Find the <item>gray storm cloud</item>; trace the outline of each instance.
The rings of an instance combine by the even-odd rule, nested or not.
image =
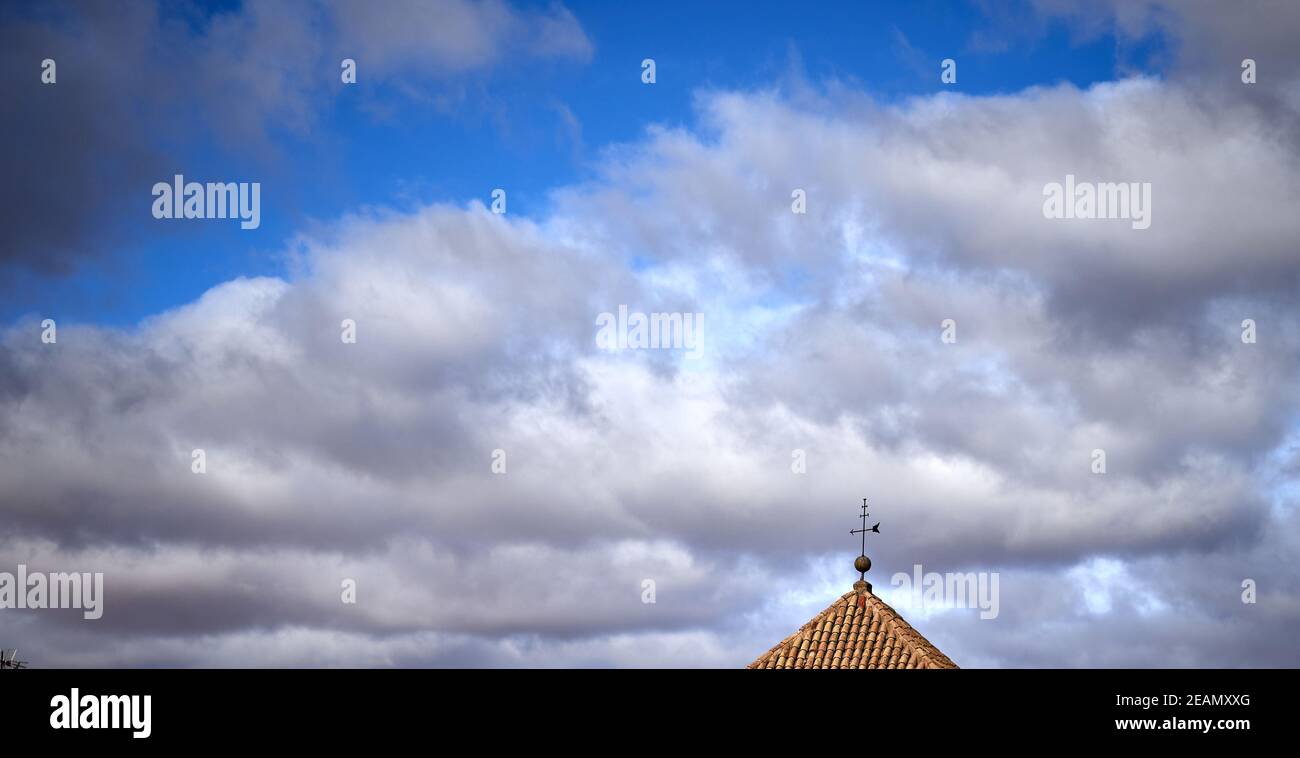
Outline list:
[[[293,276],[227,281],[194,302],[123,330],[60,324],[57,345],[41,345],[35,321],[14,324],[0,336],[0,564],[106,572],[105,616],[91,624],[60,613],[3,616],[31,660],[53,665],[743,665],[847,589],[852,545],[843,541],[859,497],[871,496],[890,536],[871,548],[881,590],[894,571],[1001,571],[1002,598],[996,621],[949,611],[910,619],[962,665],[1300,665],[1291,635],[1300,616],[1294,521],[1300,331],[1294,203],[1300,152],[1271,110],[1183,83],[1135,78],[1082,90],[1064,85],[993,97],[931,96],[886,106],[836,83],[819,89],[700,93],[697,129],[651,128],[642,140],[609,152],[591,183],[557,189],[552,213],[529,221],[497,216],[478,205],[354,216],[296,242]],[[595,347],[596,315],[618,309],[705,312],[710,345],[699,363],[656,351],[605,353]],[[1153,226],[1044,220],[1041,188],[1065,175],[1153,183]],[[790,213],[790,191],[808,190],[808,215]],[[358,581],[357,605],[339,602],[342,579]],[[191,449],[207,451],[208,474],[190,473]],[[1245,578],[1259,582],[1258,604],[1239,602]],[[1258,343],[1241,342],[1242,319],[1258,322]],[[1108,473],[1091,472],[1093,449],[1107,450]],[[357,322],[357,344],[340,341],[341,320]],[[792,450],[807,451],[807,474],[791,472]],[[945,318],[957,322],[957,344],[939,340]],[[507,474],[491,472],[496,449],[506,451]],[[643,580],[655,581],[656,603],[643,603]]]

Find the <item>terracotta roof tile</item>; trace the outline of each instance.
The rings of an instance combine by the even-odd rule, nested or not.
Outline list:
[[[859,582],[853,591],[846,594],[798,630],[749,665],[750,669],[857,668],[915,668],[940,669],[957,668],[956,664],[929,642],[887,604],[872,594],[865,583]]]

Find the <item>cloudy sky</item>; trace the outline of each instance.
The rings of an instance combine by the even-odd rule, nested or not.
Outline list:
[[[36,666],[744,666],[852,587],[857,506],[866,495],[883,532],[869,541],[875,590],[962,667],[1300,666],[1300,214],[1300,6],[1293,3],[1138,0],[809,5],[410,2],[46,4],[0,10],[0,171],[0,570],[104,572],[104,617],[86,621],[78,611],[0,609],[0,643]],[[261,222],[154,219],[152,186],[179,173],[193,181],[261,182]],[[1151,224],[1044,218],[1043,187],[1066,179],[1151,183]],[[623,306],[634,312],[703,313],[703,350],[601,350],[596,319]],[[922,570],[997,574],[998,617],[970,608],[910,608],[889,577]],[[341,59],[356,60],[357,83],[341,82]],[[955,60],[956,82],[941,82],[941,60]],[[56,83],[41,82],[45,58],[57,61]],[[206,452],[206,474],[192,472],[193,450]],[[1255,60],[1256,82],[1242,83],[1244,58]],[[44,319],[56,321],[57,342],[42,341]],[[356,343],[341,340],[343,319],[356,323]]]

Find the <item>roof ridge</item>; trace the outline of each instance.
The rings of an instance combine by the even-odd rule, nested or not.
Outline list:
[[[820,612],[809,621],[767,651],[746,668],[755,668],[757,663],[765,658],[769,655],[780,650],[789,642],[800,636],[803,632],[816,623],[833,610],[837,604],[843,601],[847,601],[848,597],[852,595],[857,595],[856,591],[851,591],[843,595],[824,610]]]

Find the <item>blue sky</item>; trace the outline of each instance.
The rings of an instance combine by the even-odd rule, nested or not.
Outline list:
[[[591,60],[504,60],[485,71],[427,77],[428,92],[455,98],[454,109],[402,94],[391,80],[375,81],[360,60],[360,82],[352,88],[337,84],[337,71],[318,72],[331,85],[318,99],[319,116],[308,133],[270,125],[256,146],[221,139],[213,124],[189,123],[167,131],[164,162],[196,181],[262,181],[262,227],[245,232],[226,222],[163,223],[150,218],[148,187],[102,187],[101,192],[135,193],[125,204],[137,213],[111,221],[124,237],[108,241],[70,275],[48,276],[21,270],[9,272],[12,294],[0,306],[0,317],[10,320],[26,315],[56,316],[73,321],[123,325],[192,300],[210,287],[237,276],[285,275],[284,251],[295,233],[365,207],[406,210],[425,203],[487,202],[493,187],[508,189],[510,213],[533,215],[546,209],[550,190],[591,178],[591,165],[606,147],[638,140],[650,124],[692,127],[696,92],[714,89],[763,89],[795,73],[811,82],[844,81],[885,102],[947,89],[973,95],[1014,92],[1026,87],[1070,82],[1081,89],[1137,66],[1157,75],[1161,37],[1121,42],[1108,33],[1084,37],[1062,20],[1048,19],[1030,33],[1016,32],[972,3],[835,3],[812,10],[790,3],[716,3],[685,8],[597,2],[571,6],[595,46]],[[184,11],[193,35],[202,35],[214,15],[237,12],[237,4],[223,3]],[[959,60],[959,82],[945,87],[938,80],[939,63],[946,56]],[[640,61],[655,57],[659,79],[653,87],[640,83]],[[1002,50],[979,40],[1006,37]]]

